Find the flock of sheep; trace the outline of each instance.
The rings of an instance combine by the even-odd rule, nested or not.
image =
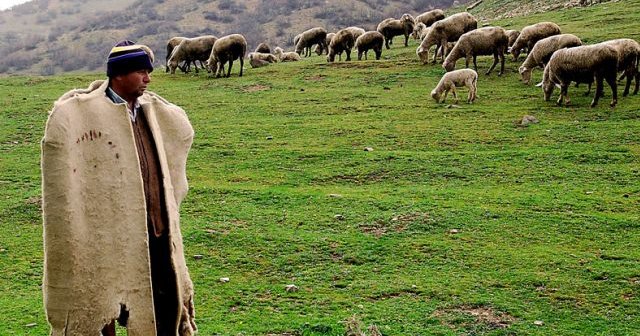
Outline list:
[[[493,55],[494,61],[487,71],[487,75],[500,63],[499,77],[504,73],[505,54],[511,53],[516,62],[522,52],[527,52],[527,57],[518,69],[524,83],[529,84],[534,68],[543,68],[543,81],[538,85],[543,87],[545,101],[549,99],[556,86],[560,88],[559,105],[571,103],[567,91],[571,82],[588,84],[590,93],[591,85],[595,80],[596,90],[591,106],[595,107],[603,93],[603,81],[607,82],[612,91],[611,107],[617,104],[617,73],[623,73],[621,78],[626,77],[626,83],[623,95],[628,95],[631,83],[635,79],[634,95],[638,93],[640,84],[640,44],[632,39],[618,39],[585,46],[577,36],[570,34],[562,34],[560,27],[553,22],[542,22],[524,27],[521,31],[504,29],[496,26],[478,27],[478,21],[468,11],[445,17],[443,10],[437,9],[426,12],[415,17],[405,13],[400,19],[388,18],[379,23],[375,31],[367,31],[358,27],[348,27],[331,34],[321,27],[314,27],[299,34],[294,38],[295,52],[286,52],[278,46],[273,50],[265,43],[261,43],[254,52],[248,54],[250,65],[255,68],[278,62],[296,61],[311,56],[313,46],[317,55],[327,54],[327,62],[334,62],[337,55],[340,61],[344,52],[347,61],[351,61],[351,52],[355,47],[360,61],[370,50],[374,51],[376,59],[380,59],[384,47],[389,49],[395,36],[404,36],[404,45],[408,46],[409,37],[422,40],[415,53],[424,65],[430,62],[429,51],[435,46],[431,63],[435,64],[440,57],[442,66],[447,72],[430,94],[438,102],[444,102],[449,91],[458,102],[455,87],[469,87],[468,103],[472,103],[476,98],[478,76],[476,58],[483,55]],[[219,38],[210,35],[193,38],[177,37],[171,38],[167,43],[166,71],[174,74],[177,67],[186,72],[192,63],[198,72],[197,61],[218,77],[224,74],[224,66],[228,63],[225,77],[229,77],[234,60],[240,60],[240,77],[242,75],[247,42],[241,34],[233,34]],[[465,58],[467,69],[472,60],[475,70],[468,69],[454,70],[459,58]]]

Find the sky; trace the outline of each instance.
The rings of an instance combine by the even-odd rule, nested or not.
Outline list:
[[[23,3],[30,1],[31,0],[0,0],[0,10],[4,10],[15,5]]]

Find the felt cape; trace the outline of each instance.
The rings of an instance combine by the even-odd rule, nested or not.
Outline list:
[[[48,119],[42,144],[42,169],[44,248],[44,275],[43,284],[44,304],[52,335],[100,335],[100,331],[106,324],[120,315],[121,307],[129,312],[127,328],[129,336],[143,336],[156,335],[149,255],[147,221],[143,182],[131,122],[125,104],[115,104],[104,94],[109,81],[95,81],[88,88],[69,91],[56,101]],[[176,335],[191,335],[195,333],[193,302],[193,287],[185,262],[179,222],[179,206],[188,189],[185,169],[187,156],[193,137],[193,130],[184,111],[154,93],[145,92],[139,99],[157,147],[169,221],[172,266],[176,274],[178,301],[183,304],[176,309],[179,315]]]

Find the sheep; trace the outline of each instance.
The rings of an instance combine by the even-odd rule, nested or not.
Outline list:
[[[552,22],[541,22],[524,27],[512,46],[510,52],[513,56],[514,61],[517,61],[521,52],[525,47],[528,52],[530,52],[537,41],[550,36],[561,34],[560,26]]]
[[[295,52],[302,56],[307,57],[311,55],[311,47],[315,44],[324,45],[326,40],[327,31],[321,27],[316,27],[305,31],[301,33],[299,38],[295,46]]]
[[[213,73],[215,69],[215,76],[220,77],[223,71],[224,64],[229,63],[226,76],[225,77],[229,78],[233,64],[233,60],[238,59],[240,60],[240,67],[239,76],[241,77],[243,73],[244,57],[247,47],[246,39],[241,34],[232,34],[220,38],[214,43],[207,65]]]
[[[271,52],[271,50],[269,46],[266,42],[261,42],[256,48],[254,52],[261,53],[265,53],[270,54]]]
[[[428,53],[431,46],[436,45],[436,51],[434,54],[433,63],[435,64],[439,48],[443,47],[442,58],[443,62],[449,50],[447,43],[457,41],[461,35],[477,28],[477,20],[470,14],[466,12],[461,13],[458,13],[436,22],[432,25],[430,30],[420,45],[417,51],[418,56],[425,65],[428,61],[429,57]]]
[[[173,37],[167,41],[166,50],[167,52],[165,60],[165,66],[166,64],[165,72],[169,72],[169,64],[168,62],[172,52],[175,47],[187,37]]]
[[[400,19],[388,18],[379,23],[376,30],[384,36],[385,40],[385,45],[386,49],[390,49],[389,45],[393,43],[392,42],[393,37],[400,35],[404,35],[405,39],[404,46],[408,46],[408,37],[412,34],[415,24],[415,20],[412,16],[408,14],[404,14]]]
[[[268,53],[253,52],[248,54],[250,65],[254,68],[256,68],[268,65],[271,63],[273,63],[277,62],[277,59],[275,55]]]
[[[328,46],[335,33],[328,33],[326,37],[326,43],[325,47],[322,46],[318,44],[319,45],[316,45],[315,51],[317,55],[321,55],[323,52],[327,54],[328,54]]]
[[[384,42],[384,38],[382,34],[376,31],[370,31],[366,32],[358,37],[355,42],[355,46],[358,51],[358,60],[361,60],[363,53],[366,61],[368,50],[373,49],[376,56],[376,60],[380,59]]]
[[[210,35],[203,36],[192,38],[186,38],[174,48],[167,62],[171,74],[174,74],[177,67],[181,62],[186,61],[187,65],[191,62],[195,62],[196,60],[205,61],[209,58],[213,45],[217,41],[217,37]],[[198,72],[198,67],[195,65],[196,73]]]
[[[416,40],[418,39],[423,40],[425,36],[426,36],[430,29],[431,28],[427,27],[424,23],[420,22],[418,22],[414,27],[414,29],[412,33],[412,37]]]
[[[495,67],[500,59],[501,67],[498,77],[502,75],[504,71],[504,66],[505,60],[504,55],[507,49],[508,37],[504,29],[500,27],[483,27],[466,33],[461,35],[451,52],[446,58],[442,66],[448,71],[452,71],[455,67],[456,60],[464,56],[466,60],[466,67],[469,67],[469,61],[473,58],[474,69],[477,71],[477,66],[476,59],[478,55],[489,55],[493,54],[494,58],[494,62],[486,73],[488,75]]]
[[[431,92],[431,97],[438,103],[445,102],[448,92],[451,91],[455,100],[456,105],[459,101],[455,88],[466,86],[469,90],[467,102],[469,103],[473,103],[477,97],[477,82],[478,76],[477,72],[471,69],[461,69],[445,73],[435,88]],[[441,96],[443,100],[440,100]]]
[[[561,92],[556,104],[561,105],[564,101],[566,105],[570,105],[570,100],[568,96],[568,88],[571,82],[582,83],[591,83],[595,77],[596,85],[596,92],[590,107],[595,107],[599,99],[603,94],[603,80],[606,80],[612,91],[612,100],[610,105],[613,107],[617,104],[617,87],[616,78],[617,74],[618,54],[616,50],[613,46],[602,43],[592,45],[587,45],[570,48],[561,49],[554,52],[544,69],[542,86],[544,93],[544,97],[545,101],[549,101],[555,87],[559,85]]]
[[[528,85],[530,82],[532,72],[537,66],[543,69],[548,62],[554,52],[560,49],[581,46],[582,42],[578,37],[572,34],[558,34],[560,35],[555,35],[539,40],[530,51],[525,60],[519,68],[519,72],[524,83]]]
[[[274,54],[280,63],[281,62],[285,62],[300,61],[301,57],[298,53],[294,52],[284,52],[282,48],[278,47],[277,46],[274,50]]]
[[[520,31],[511,29],[512,30],[506,30],[506,34],[507,34],[509,40],[508,45],[509,48],[511,48],[520,34]]]
[[[614,47],[618,53],[618,72],[623,72],[623,76],[620,78],[626,77],[627,81],[624,89],[623,96],[628,96],[631,83],[635,76],[636,84],[633,95],[638,93],[640,85],[640,73],[638,69],[640,54],[640,44],[632,39],[625,38],[623,39],[616,39],[603,42],[603,43]]]
[[[347,29],[343,29],[338,31],[331,41],[329,45],[329,51],[327,57],[327,62],[334,62],[336,53],[341,61],[341,55],[343,51],[346,53],[346,61],[350,61],[351,50],[355,44],[355,39],[353,33]]]
[[[350,31],[353,35],[355,40],[359,37],[365,33],[365,31],[363,28],[352,26],[348,27],[343,29]]]
[[[415,17],[416,24],[421,23],[423,23],[426,27],[430,27],[431,25],[437,21],[444,19],[445,17],[444,11],[440,9],[436,9],[423,13]]]

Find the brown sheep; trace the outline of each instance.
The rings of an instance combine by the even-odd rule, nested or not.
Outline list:
[[[370,31],[366,32],[358,37],[355,42],[355,46],[358,51],[358,60],[361,60],[363,53],[366,61],[368,50],[373,49],[376,56],[376,60],[380,59],[384,42],[384,38],[382,34],[376,31]]]
[[[326,44],[324,48],[320,45],[316,45],[315,51],[317,55],[322,55],[322,53],[324,53],[328,54],[328,46],[331,41],[331,40],[335,34],[336,33],[328,33],[326,37]]]
[[[266,42],[261,42],[256,48],[254,52],[262,53],[266,53],[267,54],[271,53],[271,50],[269,46]]]
[[[419,15],[415,18],[416,24],[422,22],[426,27],[430,27],[434,22],[444,19],[445,17],[444,11],[440,9],[435,9],[430,11],[423,13]]]
[[[376,30],[384,36],[385,40],[385,48],[390,49],[390,44],[392,44],[392,40],[394,36],[404,35],[405,39],[404,46],[408,46],[408,37],[412,34],[415,24],[415,20],[412,16],[408,14],[404,14],[401,19],[388,18],[379,23]]]
[[[599,99],[603,94],[603,80],[605,80],[612,89],[612,100],[610,105],[613,107],[617,104],[617,85],[616,81],[618,58],[618,53],[614,47],[603,43],[598,44],[574,47],[561,49],[554,52],[544,70],[542,86],[543,88],[545,101],[549,101],[555,87],[559,85],[561,92],[556,104],[561,105],[564,101],[566,105],[570,105],[570,100],[568,96],[568,88],[572,81],[578,83],[591,83],[595,77],[596,85],[596,92],[590,107],[595,107]]]
[[[527,52],[531,51],[536,42],[544,38],[555,35],[561,34],[560,26],[552,22],[540,22],[523,28],[510,50],[510,52],[513,56],[514,61],[517,61],[522,50],[526,48]]]
[[[241,77],[243,73],[244,57],[247,47],[246,39],[241,34],[230,34],[219,39],[214,43],[209,60],[206,62],[211,72],[214,72],[216,77],[220,77],[223,71],[224,64],[229,63],[226,76],[225,77],[229,78],[233,64],[233,60],[238,59],[240,60],[240,67],[239,76]]]
[[[465,57],[467,69],[469,66],[469,61],[473,59],[474,70],[477,71],[477,66],[476,59],[478,55],[494,55],[494,62],[486,73],[488,75],[495,67],[500,59],[501,65],[499,76],[503,74],[505,61],[504,55],[507,49],[508,38],[504,29],[500,27],[483,27],[466,33],[461,35],[451,52],[444,61],[443,66],[447,71],[452,71],[455,67],[456,61],[460,58]]]
[[[355,39],[352,32],[347,29],[343,29],[338,31],[331,41],[329,45],[329,51],[327,57],[327,62],[334,62],[336,54],[339,55],[340,61],[343,50],[346,54],[346,61],[350,61],[351,50],[355,44]]]
[[[418,56],[425,62],[429,58],[428,54],[431,46],[436,45],[436,51],[443,47],[442,58],[444,62],[444,58],[448,53],[449,49],[447,46],[447,42],[453,42],[458,40],[461,35],[477,28],[477,20],[470,14],[466,12],[458,13],[436,22],[432,25],[426,37],[425,37],[417,51]],[[435,52],[432,64],[436,62],[437,52]]]

